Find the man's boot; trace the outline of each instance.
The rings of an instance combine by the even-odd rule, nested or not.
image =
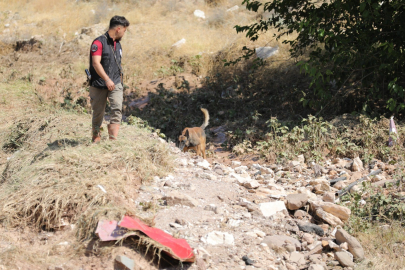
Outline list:
[[[108,124],[108,128],[109,138],[111,140],[115,140],[117,139],[120,126],[120,124]]]
[[[101,139],[100,127],[93,127],[92,130],[92,142],[94,143],[98,143],[102,140]]]

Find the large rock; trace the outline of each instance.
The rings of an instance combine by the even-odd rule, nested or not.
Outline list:
[[[323,210],[339,218],[343,221],[347,221],[349,218],[351,213],[350,209],[349,209],[346,207],[334,204],[335,203],[324,202],[321,206]]]
[[[344,229],[338,229],[336,232],[335,236],[338,244],[343,244],[341,243],[347,242],[348,244],[348,248],[350,253],[353,254],[354,258],[358,260],[363,260],[364,258],[364,250],[363,248],[356,238],[347,233]]]
[[[261,203],[259,206],[261,213],[262,211],[263,216],[268,217],[273,215],[280,211],[287,210],[283,201],[275,201],[277,202],[273,202]]]
[[[225,232],[214,231],[210,233],[209,233],[204,237],[201,240],[206,243],[210,245],[233,245],[234,243],[234,239],[233,235],[230,234]]]
[[[287,208],[290,210],[296,210],[306,205],[306,204],[308,200],[308,196],[306,194],[302,194],[302,193],[300,194],[290,194],[286,197],[287,201]]]
[[[335,259],[339,261],[340,264],[344,267],[353,267],[354,265],[353,259],[351,257],[348,253],[344,251],[340,251],[335,253]]]
[[[293,244],[296,248],[297,250],[301,250],[301,245],[300,241],[294,238],[288,236],[282,235],[273,235],[271,236],[267,236],[263,239],[262,243],[264,243],[268,245],[269,247],[274,248],[280,248],[284,246],[285,244],[289,243]]]
[[[326,212],[321,208],[321,207],[317,209],[316,212],[315,212],[317,216],[332,226],[335,227],[338,225],[339,225],[343,226],[343,222],[337,217],[331,214]]]
[[[198,206],[198,201],[186,194],[183,194],[177,191],[172,191],[174,192],[169,193],[169,195],[163,197],[162,199],[166,201],[168,206],[172,206],[178,204],[179,204],[192,207]]]

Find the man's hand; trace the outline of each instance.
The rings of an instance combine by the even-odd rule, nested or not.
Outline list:
[[[106,82],[106,85],[109,91],[113,91],[115,89],[115,85],[113,81],[110,79],[109,78]]]

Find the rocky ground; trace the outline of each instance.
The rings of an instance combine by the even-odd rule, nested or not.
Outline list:
[[[360,159],[340,159],[328,160],[323,166],[316,164],[306,164],[303,156],[298,156],[296,160],[284,166],[273,164],[250,164],[246,166],[235,159],[229,167],[214,160],[211,163],[191,153],[181,153],[173,144],[172,148],[178,155],[177,163],[178,167],[170,176],[161,179],[155,176],[153,185],[141,187],[139,196],[136,201],[139,215],[146,218],[155,217],[155,226],[177,237],[186,238],[197,255],[197,263],[190,265],[191,269],[355,269],[355,263],[364,260],[364,251],[359,242],[342,228],[351,214],[348,208],[339,204],[338,193],[348,189],[351,182],[372,181],[374,185],[384,186],[388,181],[395,167],[376,161],[365,169]],[[355,185],[350,190],[358,190],[361,185]],[[367,176],[372,172],[377,175]]]

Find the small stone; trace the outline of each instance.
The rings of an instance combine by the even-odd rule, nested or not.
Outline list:
[[[162,199],[166,201],[168,206],[173,206],[177,204],[193,207],[198,206],[198,201],[194,199],[190,196],[186,194],[183,194],[177,191],[172,191],[168,196],[164,196]]]
[[[335,201],[335,193],[333,192],[325,192],[322,198],[323,201],[326,202],[334,203]]]
[[[353,261],[351,257],[347,252],[341,251],[335,253],[335,259],[339,261],[340,264],[344,267],[353,267],[354,265]]]
[[[183,228],[183,226],[177,223],[169,223],[169,227],[170,226],[177,229]]]
[[[258,230],[254,230],[254,233],[258,234],[256,235],[262,238],[266,236],[266,235],[267,234],[262,231]]]
[[[303,254],[299,252],[295,251],[294,253],[293,251],[290,255],[289,261],[296,263],[297,265],[301,265],[305,264],[305,261],[304,254]]]
[[[214,181],[217,180],[217,176],[216,176],[212,174],[206,173],[202,172],[204,173],[200,173],[199,172],[198,177],[205,179],[212,180]]]
[[[306,194],[290,194],[286,197],[287,201],[287,208],[290,210],[296,210],[304,206],[305,206],[308,201],[308,198]]]
[[[284,245],[284,248],[290,253],[291,253],[296,251],[296,249],[295,245],[291,244],[292,243],[288,243]]]
[[[241,162],[237,161],[232,161],[231,163],[232,167],[240,166],[241,164]]]
[[[346,187],[347,185],[348,184],[344,183],[344,181],[339,181],[341,182],[337,182],[333,187],[339,190],[340,190]]]
[[[246,255],[242,257],[242,259],[245,263],[247,265],[253,265],[255,262],[252,260]]]
[[[294,217],[298,219],[302,219],[306,217],[310,217],[310,216],[306,211],[300,210],[296,210],[294,213]]]
[[[314,243],[314,239],[312,235],[308,233],[304,233],[302,239],[304,241],[308,243],[309,244],[310,244]]]
[[[259,181],[253,180],[250,181],[246,183],[244,183],[244,187],[248,188],[249,189],[255,189],[261,186],[260,185],[258,182]]]
[[[179,224],[183,226],[185,226],[187,224],[185,220],[184,219],[180,219],[176,218],[175,221],[175,223]]]
[[[290,243],[296,246],[296,250],[301,250],[301,243],[296,239],[288,236],[282,235],[273,235],[271,236],[267,236],[263,239],[262,243],[264,243],[268,245],[269,247],[274,248],[279,248],[283,247],[286,243]]]
[[[260,170],[262,175],[271,175],[269,176],[274,177],[275,175],[274,171],[272,169],[265,167],[261,167]]]
[[[348,250],[348,243],[346,242],[341,244],[340,243],[340,248],[346,251]]]

